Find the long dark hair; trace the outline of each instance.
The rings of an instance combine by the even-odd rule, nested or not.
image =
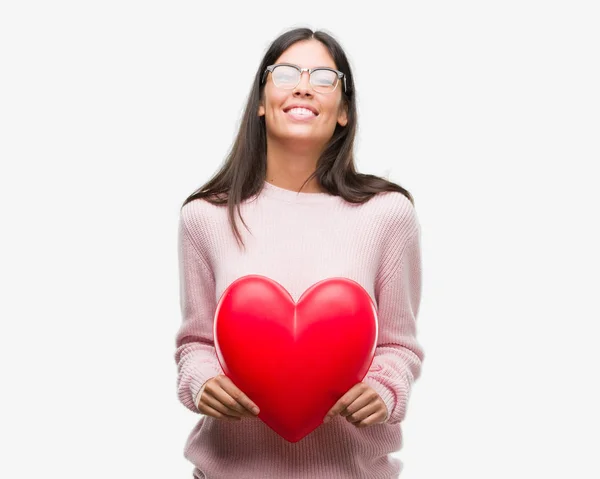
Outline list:
[[[261,80],[267,66],[275,63],[283,52],[298,41],[316,39],[326,47],[334,60],[337,69],[346,74],[347,91],[342,93],[342,101],[346,104],[348,122],[343,128],[338,122],[331,138],[319,158],[315,170],[302,186],[315,177],[323,189],[331,195],[340,196],[350,203],[364,203],[380,192],[393,191],[402,193],[414,204],[414,199],[408,191],[399,185],[374,175],[358,173],[355,169],[353,151],[357,125],[357,114],[353,75],[347,58],[340,44],[330,35],[323,31],[313,31],[308,28],[296,28],[282,34],[272,42],[257,69],[237,136],[223,166],[211,179],[188,197],[184,202],[182,207],[192,200],[203,198],[213,204],[222,205],[227,204],[229,221],[238,244],[244,242],[235,223],[234,212],[235,207],[243,224],[248,228],[240,213],[240,203],[260,192],[266,178],[266,156],[267,150],[265,116],[258,116],[258,108],[264,92],[264,85]]]

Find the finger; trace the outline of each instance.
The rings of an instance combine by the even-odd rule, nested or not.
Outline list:
[[[360,421],[353,423],[352,424],[358,428],[363,428],[375,424],[383,423],[386,413],[382,413],[380,410],[375,413],[370,415],[364,419]]]
[[[236,409],[232,408],[227,405],[227,398],[229,397],[229,401],[234,402],[229,396],[221,390],[221,392],[217,391],[209,392],[205,390],[207,394],[203,396],[203,403],[212,409],[218,411],[222,414],[228,416],[240,418],[251,415],[248,413],[243,413]]]
[[[343,416],[347,416],[355,412],[369,404],[381,402],[380,398],[377,392],[370,387],[366,386],[361,391],[360,396],[356,398],[354,402],[349,405],[343,410],[339,413]]]
[[[231,381],[231,379],[225,376],[222,382],[223,389],[230,397],[232,401],[225,403],[230,407],[234,408],[243,414],[247,414],[253,417],[260,412],[260,411],[256,404]]]
[[[352,423],[357,423],[370,417],[371,415],[376,414],[381,412],[381,408],[379,404],[375,403],[370,403],[365,406],[346,416],[346,420]]]
[[[374,401],[368,394],[363,393],[358,397],[349,405],[341,411],[340,410],[340,415],[345,417],[350,415],[360,410]]]
[[[227,414],[223,414],[221,411],[214,408],[208,405],[204,402],[199,404],[199,411],[203,414],[214,417],[224,420],[231,421],[239,421],[243,418],[236,416],[231,416]]]
[[[224,388],[229,387],[220,376],[214,384],[212,382],[205,387],[205,392],[207,396],[205,400],[211,407],[218,410],[222,413],[230,416],[243,417],[247,417],[254,416],[234,400]]]
[[[354,387],[342,396],[337,402],[330,410],[325,417],[326,421],[332,417],[338,414],[345,409],[356,400],[356,398],[360,397],[361,393],[360,389]]]

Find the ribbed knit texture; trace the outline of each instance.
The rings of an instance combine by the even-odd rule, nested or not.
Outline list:
[[[236,215],[236,220],[246,246],[245,252],[236,242],[228,222],[226,207],[213,205],[203,200],[195,200],[182,207],[179,226],[180,291],[182,322],[176,336],[177,389],[179,400],[192,411],[200,413],[196,405],[206,381],[223,373],[214,348],[213,321],[217,303],[227,286],[240,277],[250,274],[264,275],[278,282],[288,290],[295,301],[314,283],[329,277],[347,277],[361,284],[376,303],[378,316],[378,341],[373,362],[363,381],[379,394],[387,406],[388,416],[384,423],[358,428],[339,415],[295,443],[288,443],[256,417],[230,422],[202,415],[187,439],[183,455],[195,466],[194,477],[210,479],[364,478],[386,479],[399,477],[404,462],[389,455],[402,447],[401,422],[405,416],[412,385],[420,374],[424,353],[416,338],[416,324],[421,294],[420,226],[413,205],[403,194],[395,192],[380,193],[363,205],[356,205],[326,193],[299,193],[264,182],[262,192],[241,204],[241,214],[251,233],[244,226]]]

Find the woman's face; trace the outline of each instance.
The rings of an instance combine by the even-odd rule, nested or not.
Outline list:
[[[271,72],[267,76],[263,95],[258,112],[259,116],[265,115],[266,128],[268,137],[277,141],[294,140],[303,140],[321,147],[331,138],[338,122],[342,127],[347,125],[347,113],[342,99],[343,79],[340,79],[336,88],[332,93],[326,94],[315,92],[309,82],[308,72],[303,72],[300,82],[297,87],[291,90],[287,90],[276,87],[271,78]],[[304,68],[313,68],[319,66],[325,66],[337,69],[336,64],[324,45],[316,40],[304,40],[296,43],[289,47],[274,63],[280,63],[285,62],[294,64]],[[317,111],[317,116],[306,119],[296,119],[284,111],[294,104],[308,105]]]

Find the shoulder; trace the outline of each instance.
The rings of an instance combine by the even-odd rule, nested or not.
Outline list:
[[[389,234],[405,236],[412,236],[419,228],[419,223],[416,210],[412,202],[403,194],[399,192],[392,191],[379,193],[372,198],[368,203],[371,203],[372,213],[379,217],[383,224],[384,230]]]
[[[227,206],[217,205],[203,199],[194,199],[183,206],[180,211],[180,222],[189,230],[205,229],[210,228],[221,222],[224,214],[226,214]]]

